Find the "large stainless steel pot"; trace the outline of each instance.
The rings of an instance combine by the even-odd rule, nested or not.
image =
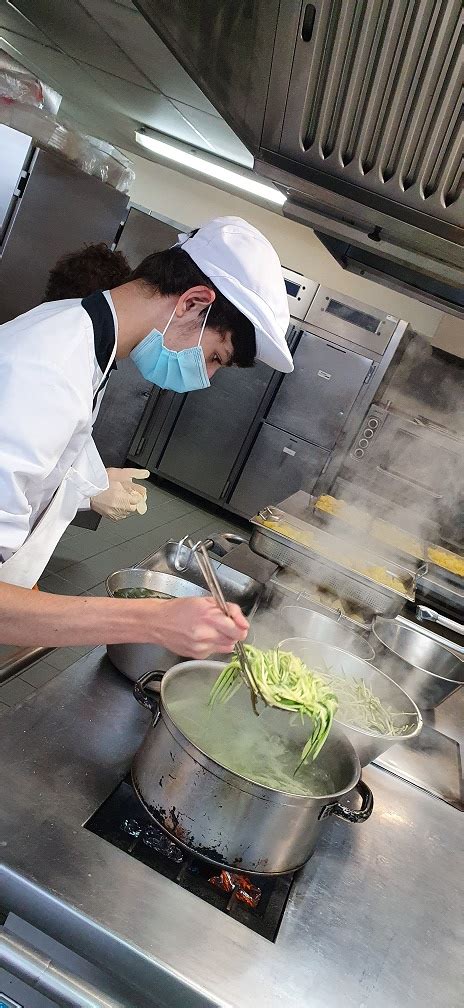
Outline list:
[[[464,684],[464,661],[441,644],[431,639],[421,632],[392,620],[377,617],[372,625],[371,639],[376,655],[375,660],[379,667],[408,692],[421,709],[433,709]]]
[[[128,678],[135,682],[146,672],[153,669],[166,670],[180,660],[180,656],[159,645],[151,644],[135,644],[128,643],[107,645],[108,656],[115,667]],[[141,568],[131,568],[113,573],[105,582],[108,595],[113,596],[118,589],[141,587],[151,589],[173,597],[197,597],[209,594],[206,590],[180,577]]]
[[[333,792],[316,798],[286,793],[256,783],[227,769],[190,741],[178,727],[169,712],[171,697],[183,692],[192,696],[199,687],[208,690],[223,667],[224,663],[190,661],[176,666],[166,673],[149,673],[136,684],[134,691],[136,698],[153,711],[153,722],[132,764],[132,779],[137,796],[154,821],[178,843],[208,861],[251,873],[268,874],[286,873],[300,867],[312,854],[325,820],[334,814],[350,822],[363,822],[371,813],[374,802],[370,790],[360,779],[360,765],[356,753],[344,735],[336,729],[318,758],[336,786]],[[361,809],[355,812],[340,802],[355,787],[362,799]],[[146,690],[150,684],[161,680],[160,699]],[[286,712],[271,712],[267,709],[264,716],[284,715],[286,727],[290,721]],[[248,703],[250,723],[257,722]],[[240,731],[245,731],[241,720]]]
[[[340,727],[353,746],[358,756],[362,767],[366,766],[394,745],[411,739],[418,735],[422,727],[422,719],[418,708],[414,702],[397,683],[371,664],[336,647],[313,640],[293,638],[280,642],[279,648],[297,654],[312,671],[331,674],[349,680],[362,680],[375,696],[393,713],[398,714],[397,726],[401,733],[393,735],[380,734],[351,726],[343,720],[340,711],[335,714],[334,723]]]

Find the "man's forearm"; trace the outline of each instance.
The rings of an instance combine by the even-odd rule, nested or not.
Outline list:
[[[161,606],[158,621],[156,602],[150,606],[150,620],[144,623],[144,606],[140,607],[140,600],[129,600],[91,597],[55,595],[43,592],[37,592],[0,582],[0,643],[7,644],[61,647],[70,645],[133,642],[161,640],[162,628],[158,635],[156,623],[162,624]]]

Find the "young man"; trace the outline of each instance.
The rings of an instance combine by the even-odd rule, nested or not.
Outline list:
[[[256,358],[285,373],[293,368],[285,337],[290,315],[280,263],[272,246],[255,228],[238,218],[218,218],[188,235],[180,235],[177,247],[147,257],[123,285],[79,299],[47,303],[1,327],[0,340],[0,618],[1,642],[61,646],[81,643],[160,642],[175,653],[201,658],[215,652],[229,652],[237,640],[245,638],[249,626],[238,607],[231,605],[226,618],[212,599],[132,600],[67,597],[25,591],[36,583],[62,534],[79,509],[87,504],[99,511],[109,490],[107,475],[90,435],[114,360],[130,355],[144,377],[158,386],[180,392],[206,388],[220,366],[251,366]]]

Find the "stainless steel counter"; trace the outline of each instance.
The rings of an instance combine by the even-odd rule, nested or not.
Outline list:
[[[0,903],[142,991],[139,1003],[188,1008],[209,1005],[238,1008],[329,1008],[423,1008],[460,1008],[464,1001],[462,951],[464,940],[463,813],[378,769],[370,768],[364,774],[375,795],[375,810],[369,822],[354,827],[337,820],[329,821],[321,843],[294,885],[275,945],[270,943],[83,828],[84,824],[124,775],[149,719],[132,698],[131,686],[112,669],[101,648],[82,659],[1,722],[0,751],[2,774],[0,813]],[[462,691],[452,701],[463,706]]]

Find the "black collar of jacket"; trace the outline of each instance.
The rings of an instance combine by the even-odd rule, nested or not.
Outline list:
[[[114,349],[116,336],[113,315],[109,304],[104,294],[99,291],[82,299],[82,306],[87,311],[92,323],[94,335],[95,356],[102,372],[103,378],[94,396],[94,408],[99,394],[106,384],[112,370],[117,368],[115,360],[108,370],[109,363]]]

